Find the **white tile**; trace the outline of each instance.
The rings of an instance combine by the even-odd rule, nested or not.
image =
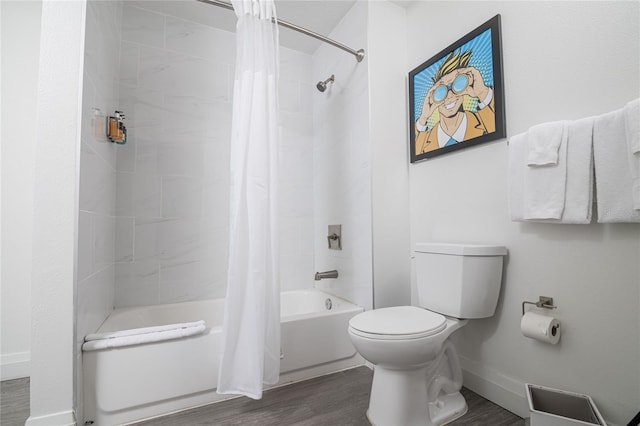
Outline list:
[[[161,238],[160,232],[162,224],[162,221],[158,219],[136,219],[134,225],[134,260],[135,262],[155,260],[162,254],[162,250],[160,246]]]
[[[134,239],[135,219],[132,217],[116,217],[115,262],[132,262],[134,253]]]
[[[115,252],[115,218],[112,216],[107,216],[99,214],[94,216],[94,271],[98,271],[103,269],[114,262]]]
[[[278,89],[279,89],[278,99],[280,111],[293,112],[300,112],[300,84],[295,81],[280,81]]]
[[[119,263],[115,264],[115,297],[114,304],[116,308],[122,307],[144,305],[158,304],[159,264],[154,260],[129,263]]]
[[[207,114],[194,115],[166,108],[164,117],[165,127],[164,140],[167,142],[178,143],[188,143],[195,140],[198,141],[208,140],[225,141],[230,139],[232,114],[230,103],[219,101],[212,101],[206,105]]]
[[[116,216],[134,216],[133,199],[133,183],[134,173],[128,173],[118,172],[117,175],[116,204]]]
[[[215,241],[211,229],[207,229],[207,222],[197,218],[189,218],[185,219],[177,219],[165,220],[159,223],[157,231],[158,244],[157,249],[159,258],[165,261],[165,265],[200,260],[204,258],[212,252]]]
[[[87,334],[95,332],[111,311],[114,304],[114,285],[115,281],[114,270],[114,266],[112,265],[78,282],[77,289],[77,331],[79,335],[83,337]]]
[[[166,94],[164,97],[164,108],[171,113],[178,113],[202,120],[209,120],[216,112],[216,105],[221,102],[226,102],[226,100],[212,100],[197,96],[182,94]]]
[[[116,175],[114,170],[100,157],[96,153],[87,143],[81,142],[80,177],[80,194],[79,201],[80,209],[82,210],[112,215],[115,209],[116,185]]]
[[[314,263],[313,255],[281,255],[280,260],[280,287],[281,291],[301,289],[307,289],[312,287],[314,274],[315,272],[313,267]]]
[[[93,223],[93,214],[82,210],[79,212],[78,233],[78,280],[83,280],[93,273],[93,254],[94,250]]]
[[[229,77],[231,72],[231,66],[185,55],[168,54],[168,66],[166,75],[169,83],[166,88],[166,93],[177,95],[197,96],[206,99],[213,100],[228,101],[230,93]]]
[[[133,215],[137,217],[152,218],[160,217],[161,209],[161,179],[159,176],[137,173],[133,175],[133,196],[132,200],[133,206]]]
[[[165,111],[162,106],[163,94],[161,90],[157,90],[140,87],[121,85],[119,88],[119,109],[125,113],[126,117],[125,124],[129,130],[150,127],[156,129],[160,127],[163,123]],[[146,136],[139,132],[136,137]]]
[[[116,151],[116,167],[118,172],[136,172],[136,144],[134,135],[135,133],[135,129],[127,129],[126,144],[119,144],[115,147]]]
[[[162,180],[162,218],[192,218],[201,216],[202,210],[203,181],[201,177],[164,177]]]
[[[299,219],[299,226],[300,250],[300,254],[308,254],[313,255],[314,251],[314,220],[313,216],[307,216]],[[324,240],[323,235],[319,235],[318,238]]]
[[[169,77],[171,64],[170,58],[180,56],[176,54],[171,54],[165,50],[141,46],[139,53],[138,79],[139,87],[148,89],[163,90],[170,81]]]
[[[210,184],[218,182],[224,182],[228,190],[229,175],[230,169],[229,165],[230,159],[230,146],[229,141],[218,141],[214,140],[213,142],[203,145],[203,155],[204,163],[203,176],[209,180]]]
[[[229,64],[235,64],[235,34],[230,32],[188,21],[171,17],[167,17],[166,34],[166,48],[172,50],[189,55]]]
[[[280,81],[286,81],[305,82],[310,83],[312,80],[311,76],[312,72],[312,56],[308,54],[290,49],[281,47],[279,50],[280,56]]]
[[[297,221],[293,220],[280,220],[279,229],[279,247],[281,256],[292,256],[300,253],[299,227]]]
[[[196,261],[190,262],[182,263],[161,267],[160,273],[159,296],[160,303],[170,303],[219,297],[220,291],[227,271],[216,271],[216,269],[211,267],[211,261]]]
[[[202,197],[202,217],[207,219],[213,228],[218,229],[223,228],[227,228],[229,224],[229,180],[205,179]]]
[[[135,169],[136,173],[151,175],[155,175],[159,174],[158,161],[158,144],[148,143],[141,143],[136,148]]]
[[[89,74],[85,70],[83,79],[82,98],[81,138],[88,143],[89,138],[93,138],[98,136],[97,130],[97,126],[94,126],[94,116],[100,112],[95,110],[97,108],[95,104],[96,92],[94,84]],[[103,129],[106,127],[106,122],[105,125],[100,127]],[[103,116],[107,112],[102,112]]]
[[[229,81],[230,65],[217,63],[203,59],[163,50],[141,47],[140,54],[138,78],[140,86],[150,89],[161,90],[169,94],[184,96],[194,96],[207,99],[229,100]]]
[[[123,12],[122,29],[122,39],[128,41],[134,42],[155,47],[164,47],[164,29],[165,19],[164,15],[153,12],[148,10],[135,7],[125,4]]]
[[[119,83],[124,85],[133,86],[137,84],[138,78],[139,45],[125,41],[122,41],[120,51]]]
[[[169,144],[163,144],[158,147],[158,172],[164,176],[202,176],[203,172],[203,145],[189,143],[185,141],[176,141],[175,143]]]

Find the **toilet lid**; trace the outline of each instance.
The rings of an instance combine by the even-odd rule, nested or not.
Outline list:
[[[350,320],[349,325],[354,333],[367,337],[381,339],[411,339],[429,336],[438,333],[444,329],[446,325],[446,320],[443,315],[424,309],[412,306],[402,306],[400,307],[395,307],[376,309],[364,312],[355,316]]]

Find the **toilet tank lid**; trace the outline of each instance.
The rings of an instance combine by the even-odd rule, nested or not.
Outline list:
[[[415,251],[419,253],[430,253],[454,255],[467,256],[503,256],[507,254],[507,249],[503,246],[492,245],[472,244],[433,243],[417,243],[416,246]]]

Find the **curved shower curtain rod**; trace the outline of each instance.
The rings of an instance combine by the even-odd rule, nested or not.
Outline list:
[[[324,36],[309,30],[286,21],[280,20],[275,18],[271,20],[279,25],[312,37],[341,49],[355,56],[356,60],[361,63],[365,55],[364,49],[355,50]],[[200,2],[225,8],[233,11],[233,7],[231,4],[221,0],[196,0]]]

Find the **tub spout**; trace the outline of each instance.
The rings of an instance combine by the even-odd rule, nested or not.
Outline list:
[[[332,278],[338,278],[338,271],[336,270],[332,270],[330,271],[320,272],[316,272],[315,275],[315,280],[318,281],[323,279]]]

